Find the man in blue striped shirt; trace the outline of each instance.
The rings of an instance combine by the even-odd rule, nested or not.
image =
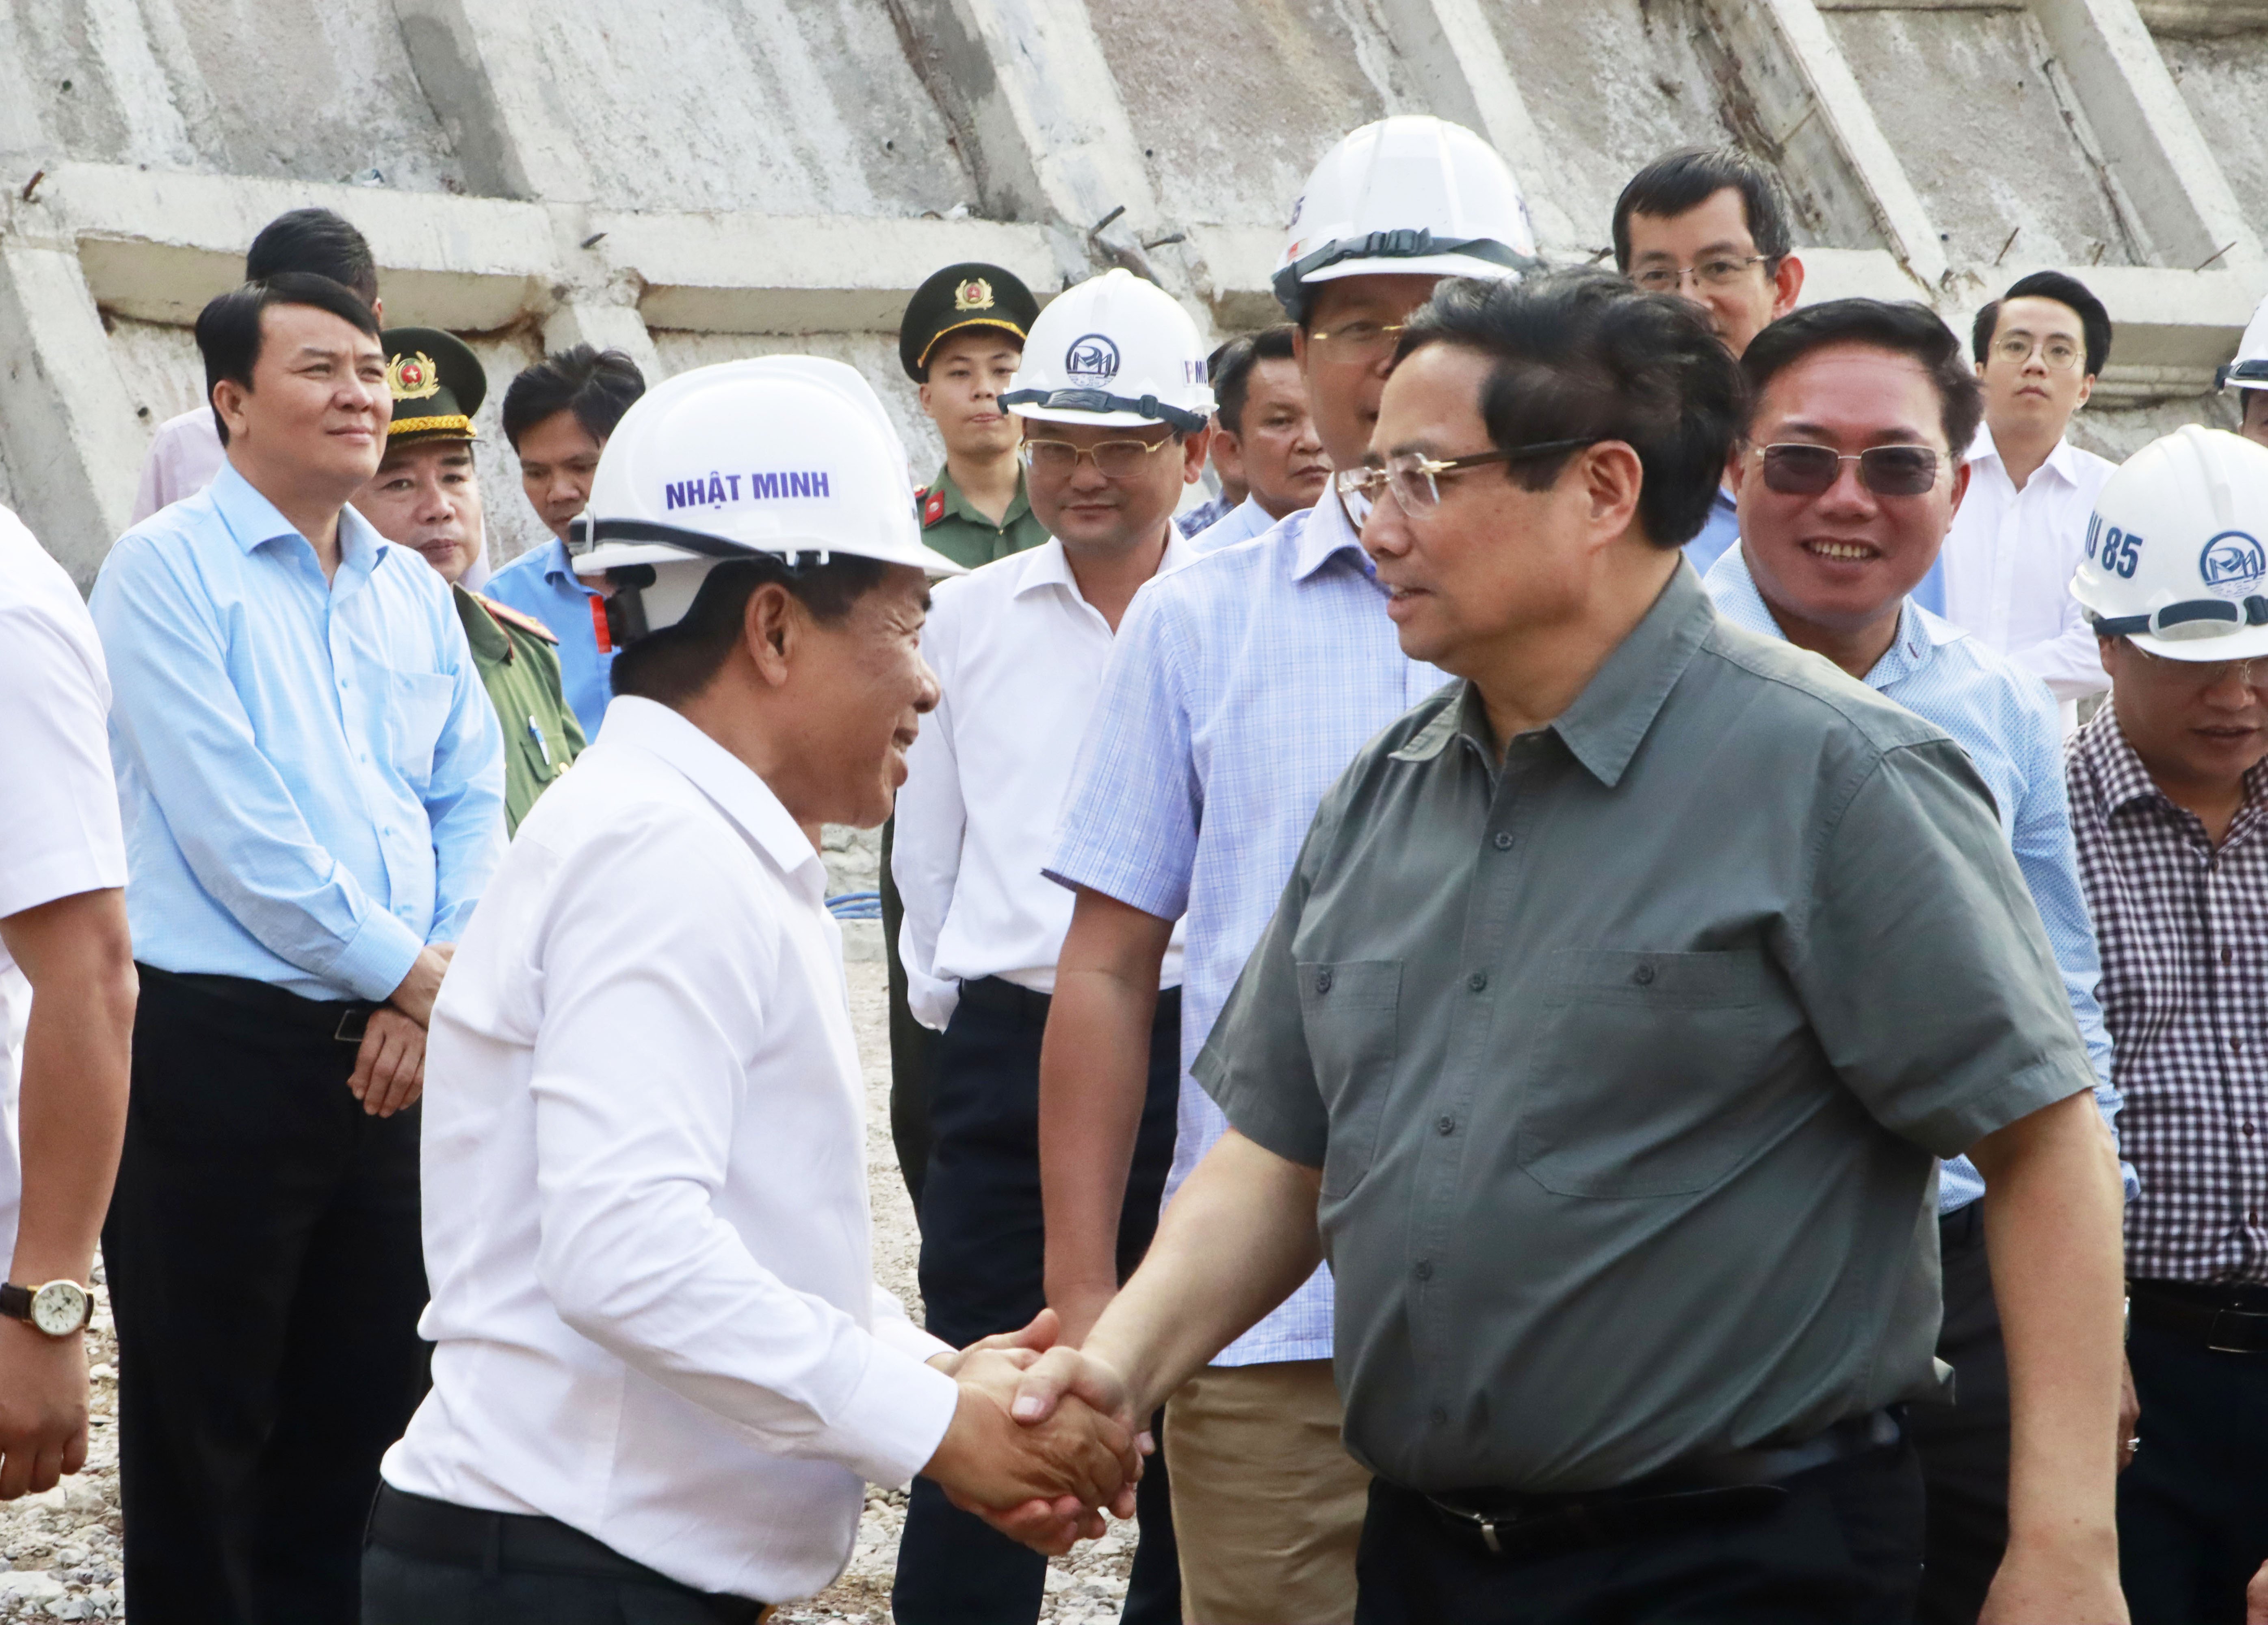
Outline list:
[[[357,1617],[361,1532],[383,1451],[401,1434],[425,1383],[417,1142],[425,1026],[449,957],[500,854],[504,774],[500,734],[445,585],[416,552],[390,546],[346,502],[377,470],[392,410],[387,361],[369,305],[327,277],[285,273],[216,298],[196,324],[226,462],[210,487],[129,530],[109,555],[91,601],[114,686],[111,732],[129,845],[127,903],[141,976],[128,1132],[103,1244],[122,1348],[122,1487],[135,1613],[147,1621],[285,1618],[348,1624]]]
[[[2041,915],[2098,1079],[2096,1101],[2109,1121],[2120,1104],[2110,1080],[2110,1041],[2095,995],[2101,965],[2082,892],[2064,785],[2057,704],[2043,685],[1909,596],[1934,563],[1968,476],[1955,452],[1975,434],[1983,401],[1955,335],[1926,307],[1849,298],[1813,306],[1765,327],[1742,357],[1752,393],[1749,433],[1729,463],[1727,483],[1738,496],[1740,543],[1720,556],[1705,582],[1726,620],[1810,650],[1953,736],[1991,789],[2020,869]],[[1981,1177],[1965,1157],[1942,1165],[1939,1200],[1946,1312],[1937,1354],[1956,1371],[1956,1407],[1911,1418],[1929,1495],[1926,1565],[1918,1617],[1926,1625],[1974,1624],[2006,1545],[2009,1431],[2007,1374],[1984,1242]]]

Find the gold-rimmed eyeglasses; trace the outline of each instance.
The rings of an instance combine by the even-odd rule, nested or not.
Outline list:
[[[1147,458],[1174,441],[1170,436],[1155,443],[1132,439],[1103,441],[1091,447],[1079,447],[1071,443],[1047,439],[1025,439],[1018,453],[1027,468],[1053,476],[1070,477],[1081,460],[1092,460],[1104,478],[1128,479],[1141,472]]]
[[[1996,357],[2021,367],[2036,352],[2047,368],[2052,371],[2067,371],[2078,365],[2083,357],[2083,349],[2069,339],[2058,336],[2036,341],[2029,336],[2013,334],[1993,341],[1991,349]]]
[[[1441,460],[1417,452],[1400,453],[1381,464],[1340,471],[1333,478],[1340,494],[1374,504],[1381,491],[1390,492],[1405,515],[1413,515],[1437,508],[1440,499],[1438,480],[1480,467],[1549,455],[1597,443],[1597,438],[1573,438],[1533,444]]]

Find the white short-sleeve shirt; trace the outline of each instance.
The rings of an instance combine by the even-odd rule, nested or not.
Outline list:
[[[106,728],[111,692],[94,625],[73,583],[11,511],[0,507],[0,919],[70,895],[125,885],[126,862]],[[31,1001],[31,988],[4,946],[0,945],[0,1273],[13,1253],[21,1186],[15,1121],[21,1048]]]

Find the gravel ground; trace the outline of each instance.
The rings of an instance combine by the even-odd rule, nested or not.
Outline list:
[[[0,1620],[124,1619],[116,1471],[115,1339],[99,1271],[89,1356],[94,1378],[92,1438],[87,1470],[48,1492],[0,1508]],[[920,1317],[915,1276],[918,1240],[888,1135],[886,994],[879,926],[853,924],[845,929],[852,1010],[868,1085],[868,1170],[873,1212],[876,1277]],[[902,1492],[870,1492],[850,1563],[842,1578],[822,1596],[784,1611],[784,1622],[855,1621],[883,1625],[891,1619],[888,1597],[906,1501]],[[1047,1625],[1098,1625],[1118,1618],[1134,1544],[1131,1526],[1051,1563],[1041,1619]],[[873,873],[871,842],[845,840],[830,831],[828,857],[835,891],[872,888]]]

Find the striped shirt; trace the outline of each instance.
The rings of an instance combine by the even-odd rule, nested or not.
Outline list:
[[[2040,680],[1910,599],[1904,603],[1896,639],[1863,680],[1868,687],[1945,731],[1960,745],[1991,790],[2019,867],[2043,920],[2074,1018],[2097,1077],[2096,1101],[2115,1135],[2121,1099],[2112,1085],[2112,1045],[2096,996],[2101,963],[2080,883],[2059,760],[2060,732],[2055,702]],[[1785,636],[1735,547],[1724,554],[1705,583],[1725,619],[1764,636]],[[1940,1186],[1940,1211],[1948,1214],[1982,1197],[1984,1181],[1965,1156],[1944,1164]]]
[[[2159,790],[2106,705],[2066,745],[2066,765],[2081,877],[2102,948],[2102,1007],[2117,1043],[2117,1080],[2127,1101],[2122,1143],[2141,1175],[2141,1193],[2125,1210],[2127,1267],[2130,1276],[2201,1282],[2268,1283],[2268,763],[2257,764],[2245,777],[2246,798],[2217,849],[2199,820]]]
[[[1212,553],[1144,585],[1123,621],[1071,783],[1047,874],[1063,885],[1091,888],[1164,920],[1186,916],[1178,1136],[1167,1199],[1226,1129],[1224,1115],[1189,1072],[1245,961],[1266,929],[1322,796],[1366,741],[1447,680],[1444,673],[1403,656],[1373,572],[1338,501],[1331,500],[1290,516],[1256,540]],[[1331,1286],[1324,1268],[1219,1356],[1215,1364],[1236,1365],[1331,1357]]]

